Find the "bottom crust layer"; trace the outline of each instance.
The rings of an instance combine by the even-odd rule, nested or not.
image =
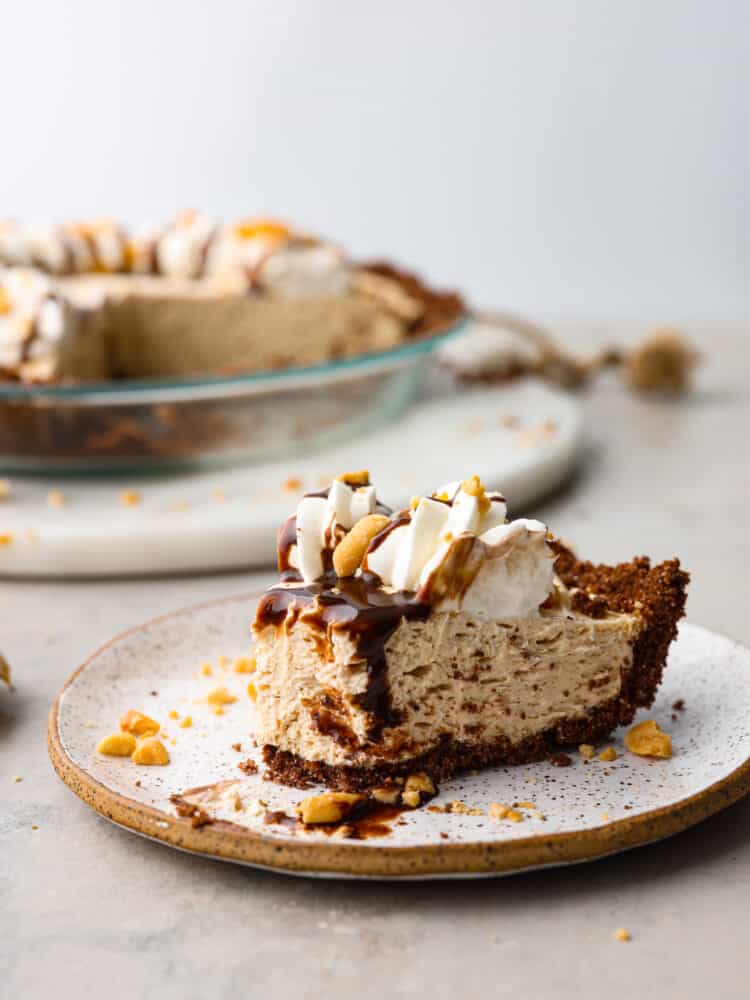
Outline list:
[[[596,742],[605,738],[619,725],[631,722],[638,706],[624,701],[618,697],[596,708],[584,718],[566,721],[550,729],[514,744],[503,738],[490,744],[473,744],[457,742],[448,737],[438,746],[422,755],[394,763],[380,763],[372,767],[355,767],[305,760],[295,754],[267,745],[262,749],[269,779],[298,788],[308,787],[311,783],[324,784],[336,790],[361,791],[419,771],[425,772],[435,781],[442,781],[468,770],[507,764],[523,764],[546,760],[567,746]],[[661,675],[660,669],[652,681],[654,693]]]

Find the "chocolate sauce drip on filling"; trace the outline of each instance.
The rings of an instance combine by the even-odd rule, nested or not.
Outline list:
[[[256,614],[256,626],[282,626],[290,609],[305,609],[306,622],[318,627],[327,634],[334,628],[348,632],[356,646],[358,656],[366,662],[368,681],[366,690],[359,698],[359,706],[372,717],[371,739],[376,739],[384,727],[397,724],[398,718],[391,705],[388,684],[385,645],[403,620],[425,620],[430,614],[430,606],[416,601],[413,595],[406,592],[388,593],[381,588],[376,578],[366,575],[360,578],[337,579],[330,576],[314,583],[274,587],[268,590],[260,600]]]

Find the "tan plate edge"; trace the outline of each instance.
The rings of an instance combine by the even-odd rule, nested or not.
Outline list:
[[[548,835],[538,835],[510,842],[483,842],[410,847],[364,846],[339,841],[328,843],[278,840],[221,821],[198,828],[191,827],[190,820],[167,814],[110,790],[75,764],[62,746],[58,725],[61,697],[77,676],[104,650],[127,635],[168,618],[230,601],[245,601],[254,594],[243,594],[202,603],[156,618],[114,636],[74,671],[55,699],[48,716],[48,751],[53,767],[63,782],[82,800],[105,818],[150,838],[193,853],[288,872],[394,878],[499,874],[595,859],[672,836],[729,807],[750,792],[750,757],[722,780],[677,803],[588,830]]]

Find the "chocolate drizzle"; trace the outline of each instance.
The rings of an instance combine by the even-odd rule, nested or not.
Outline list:
[[[328,578],[312,583],[287,584],[271,588],[261,597],[256,614],[256,627],[279,626],[286,622],[290,611],[304,614],[306,624],[315,626],[329,637],[332,630],[346,631],[355,643],[358,656],[366,662],[368,682],[366,689],[359,697],[358,704],[372,719],[370,738],[376,738],[384,727],[397,724],[398,719],[391,705],[388,687],[385,645],[403,620],[424,620],[430,615],[430,607],[415,600],[414,595],[404,592],[389,593],[383,590],[376,579],[369,575],[344,579]]]

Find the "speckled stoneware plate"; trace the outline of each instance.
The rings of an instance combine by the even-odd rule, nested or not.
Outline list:
[[[52,761],[61,778],[88,804],[115,823],[174,847],[252,866],[309,875],[390,878],[429,878],[501,874],[592,859],[672,835],[723,809],[750,791],[750,650],[700,627],[684,624],[671,650],[665,682],[650,713],[672,736],[675,755],[669,761],[633,757],[624,748],[621,731],[611,743],[619,754],[614,762],[585,761],[574,751],[571,766],[560,768],[545,762],[526,766],[491,769],[443,784],[432,808],[458,800],[474,812],[462,814],[416,809],[383,823],[378,836],[359,840],[267,821],[269,812],[293,813],[304,792],[263,781],[259,750],[251,744],[256,712],[246,689],[253,676],[235,671],[234,659],[249,654],[249,626],[258,594],[225,599],[174,613],[122,634],[100,649],[76,671],[58,696],[49,718],[49,745]],[[128,759],[96,754],[97,741],[117,728],[119,716],[132,707],[160,721],[172,761],[164,767],[137,766]],[[197,790],[185,797],[214,821],[198,828],[177,815],[169,796]],[[490,802],[519,803],[522,822],[498,821],[487,814]],[[237,698],[215,715],[205,697],[220,684]],[[237,766],[253,758],[260,765],[258,773],[247,774]],[[179,726],[188,715],[193,721],[189,728]]]

